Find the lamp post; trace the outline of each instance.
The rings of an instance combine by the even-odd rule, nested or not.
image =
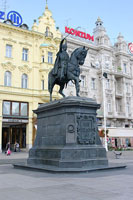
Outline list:
[[[103,65],[101,66],[102,68],[102,82],[103,96],[103,105],[104,119],[104,138],[105,148],[107,152],[108,150],[107,140],[106,127],[106,102],[105,87],[105,79],[107,79],[107,74],[108,73],[104,72]]]

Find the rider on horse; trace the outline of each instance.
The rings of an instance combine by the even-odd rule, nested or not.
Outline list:
[[[60,48],[58,53],[57,54],[57,55],[54,66],[53,72],[52,72],[54,76],[58,75],[58,72],[60,68],[60,73],[59,77],[60,75],[60,80],[64,79],[64,77],[65,77],[67,73],[67,69],[69,60],[69,56],[67,52],[66,53],[67,47],[67,43],[65,37],[60,43]]]

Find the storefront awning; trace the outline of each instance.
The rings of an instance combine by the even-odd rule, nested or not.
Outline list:
[[[127,137],[125,138],[129,137],[133,137],[133,129],[123,128],[108,128],[109,132],[109,134],[108,132],[109,137]]]

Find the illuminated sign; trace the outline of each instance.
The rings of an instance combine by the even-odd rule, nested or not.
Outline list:
[[[5,16],[5,12],[1,11],[0,12],[0,19],[3,20],[11,20],[14,26],[18,26],[22,25],[22,21],[23,21],[21,16],[18,12],[14,11],[10,11],[7,15],[7,19]]]
[[[128,47],[131,54],[133,54],[133,43],[128,43]]]
[[[77,36],[81,38],[85,38],[83,39],[94,41],[94,36],[91,36],[91,35],[84,32],[73,29],[74,28],[65,27],[65,33],[66,33]]]

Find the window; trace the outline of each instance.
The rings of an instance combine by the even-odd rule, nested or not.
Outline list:
[[[7,71],[6,70],[4,77],[4,86],[11,86],[11,72]]]
[[[96,89],[95,80],[95,78],[92,78],[91,81],[91,89]]]
[[[12,115],[19,115],[19,102],[12,102]]]
[[[3,104],[3,115],[19,116],[23,116],[24,117],[28,116],[28,103],[22,102],[16,102],[4,101]]]
[[[112,112],[112,109],[111,102],[107,102],[107,110],[108,112]]]
[[[122,112],[123,108],[122,110],[122,101],[120,100],[116,100],[116,112]]]
[[[110,80],[108,79],[106,79],[106,89],[110,89]]]
[[[6,47],[6,57],[11,58],[12,56],[12,46],[7,44]]]
[[[24,61],[28,61],[28,49],[23,48],[22,57],[23,62]]]
[[[49,27],[46,27],[46,29],[45,36],[48,37],[49,35]]]
[[[10,115],[11,103],[7,101],[4,101],[3,104],[3,114],[6,115]]]
[[[41,83],[42,87],[41,87],[43,91],[44,89],[44,80],[41,80]]]
[[[129,114],[130,114],[130,105],[127,101],[126,108],[126,113]]]
[[[27,88],[28,86],[28,76],[25,74],[22,75],[21,84],[22,89],[23,88]]]
[[[85,87],[85,76],[81,75],[81,86],[84,87]]]
[[[27,103],[21,103],[21,116],[28,116],[28,107]]]
[[[53,62],[53,53],[52,52],[48,52],[48,63],[52,64]]]
[[[126,46],[124,45],[123,44],[122,48],[125,52],[126,49]]]
[[[128,83],[126,83],[126,93],[130,93],[130,84]]]
[[[42,63],[44,63],[45,62],[44,55],[42,55]]]
[[[108,40],[106,39],[104,39],[104,42],[107,46],[108,44]]]
[[[109,68],[110,58],[109,56],[105,56],[105,67],[108,68]]]
[[[123,72],[126,73],[127,73],[127,66],[125,62],[123,65]]]

